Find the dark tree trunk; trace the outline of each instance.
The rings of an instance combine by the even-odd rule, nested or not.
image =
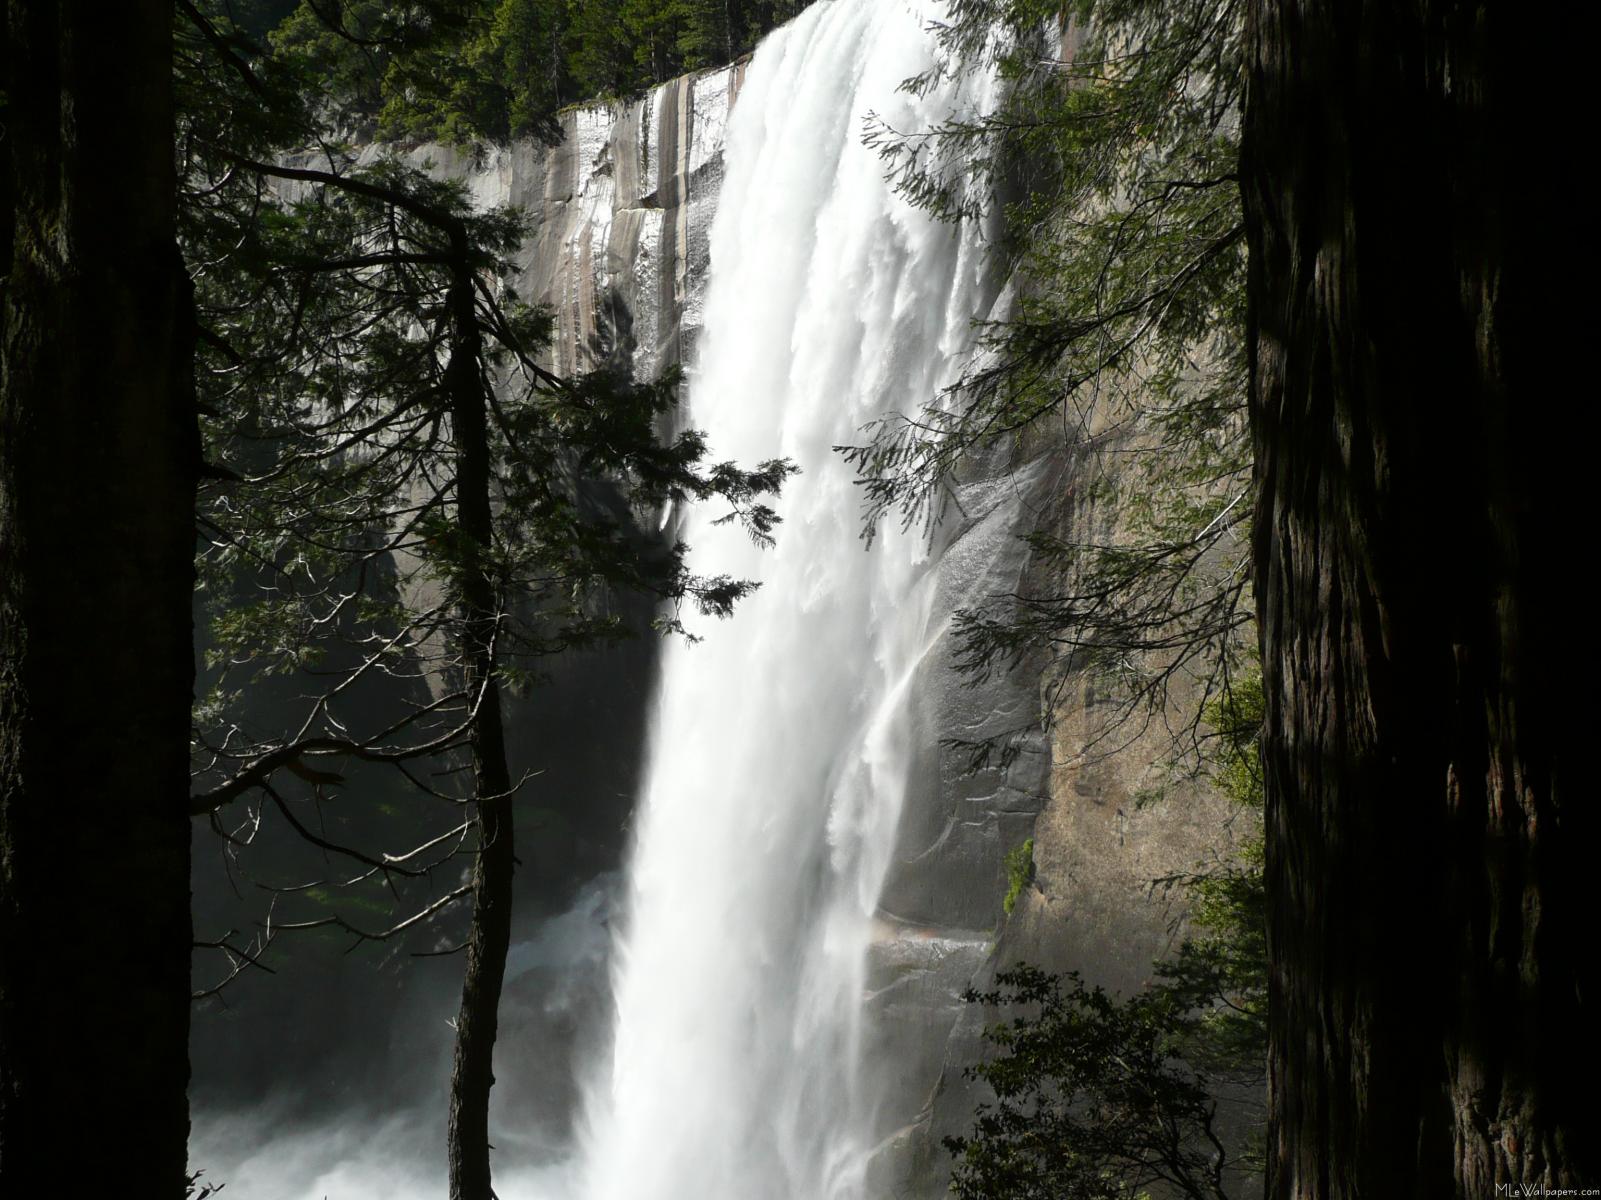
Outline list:
[[[499,1005],[510,938],[513,878],[515,866],[511,785],[505,749],[500,691],[494,676],[497,593],[487,561],[493,533],[486,420],[486,381],[481,374],[481,343],[464,240],[457,241],[460,276],[450,295],[456,334],[448,370],[456,464],[457,523],[463,560],[460,565],[462,666],[469,689],[482,694],[473,728],[472,763],[478,818],[479,847],[473,872],[474,901],[451,1081],[448,1150],[451,1200],[491,1200],[488,1118]]]
[[[183,1197],[186,1165],[190,933],[189,900],[188,731],[193,675],[191,605],[197,439],[193,409],[192,326],[187,280],[175,246],[171,0],[13,2],[9,15],[4,152],[9,156],[12,252],[5,289],[0,427],[0,1195],[20,1197],[102,1186],[131,1197]]]
[[[1596,1039],[1581,1008],[1580,973],[1595,936],[1593,804],[1558,767],[1571,752],[1556,657],[1572,628],[1559,623],[1560,568],[1575,552],[1561,544],[1564,414],[1536,383],[1537,337],[1552,308],[1530,278],[1535,211],[1521,198],[1543,172],[1522,148],[1535,130],[1512,107],[1540,87],[1515,5],[1464,0],[1252,0],[1244,177],[1251,245],[1252,415],[1258,471],[1255,560],[1268,713],[1265,741],[1271,963],[1269,1197],[1492,1197],[1496,1185],[1596,1186],[1595,1079],[1585,1076]]]

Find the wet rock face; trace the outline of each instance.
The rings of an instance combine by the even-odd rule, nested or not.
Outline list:
[[[999,672],[982,679],[962,675],[954,666],[955,646],[949,634],[949,614],[1024,588],[1029,564],[1028,547],[1019,539],[1056,487],[1060,464],[1049,454],[1018,466],[995,454],[990,461],[972,463],[953,489],[953,500],[939,531],[940,551],[933,623],[937,638],[912,688],[921,754],[902,815],[898,853],[880,901],[884,914],[909,925],[993,933],[1001,918],[1003,855],[1028,838],[1045,800],[1049,777],[1048,747],[1040,723],[1037,670]],[[1015,754],[1010,761],[973,770],[972,752],[946,742],[979,743],[992,738]]]

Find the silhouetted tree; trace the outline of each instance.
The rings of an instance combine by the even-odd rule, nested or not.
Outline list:
[[[186,1188],[190,917],[187,736],[193,679],[191,606],[197,464],[190,287],[175,242],[171,4],[165,0],[16,2],[9,5],[4,142],[11,249],[4,288],[3,383],[0,387],[0,1193],[20,1198],[79,1174],[124,1195],[179,1200]]]
[[[1594,810],[1575,777],[1561,665],[1573,654],[1561,609],[1569,507],[1559,491],[1571,477],[1541,371],[1547,322],[1557,306],[1532,275],[1540,238],[1523,194],[1539,167],[1525,143],[1547,115],[1537,103],[1548,66],[1516,5],[1465,0],[1415,5],[1252,2],[1243,170],[1250,237],[1251,413],[1256,459],[1255,567],[1265,683],[1266,864],[1271,972],[1269,1194],[1275,1200],[1392,1196],[1489,1197],[1496,1189],[1595,1186],[1594,1013],[1586,1014],[1583,982],[1594,939]]]
[[[436,181],[393,160],[362,169],[330,145],[326,106],[295,89],[306,63],[289,51],[269,60],[233,30],[195,8],[185,94],[196,98],[185,127],[185,248],[198,265],[208,478],[201,496],[205,577],[216,611],[215,656],[229,667],[198,714],[196,815],[215,817],[221,807],[247,797],[264,804],[317,847],[359,864],[353,883],[423,879],[457,852],[471,854],[471,879],[378,928],[340,913],[272,924],[275,931],[337,927],[362,940],[388,940],[469,895],[473,905],[450,1091],[449,1161],[452,1197],[489,1200],[488,1112],[498,1008],[511,929],[516,793],[505,746],[502,687],[527,675],[527,660],[620,633],[604,602],[608,589],[631,590],[725,615],[751,584],[687,572],[684,546],[639,535],[628,512],[720,497],[757,540],[768,540],[777,516],[760,501],[790,473],[787,463],[705,465],[706,443],[693,429],[664,442],[657,431],[676,398],[676,378],[641,385],[615,371],[562,380],[540,365],[548,321],[518,303],[510,276],[524,221],[514,210],[474,212],[460,184]],[[336,842],[295,813],[344,783],[345,764],[390,765],[416,790],[445,802],[455,827],[421,836],[403,854]],[[276,668],[296,672],[308,685],[293,721],[262,734],[240,712],[238,691]],[[394,719],[351,721],[352,694],[388,686]],[[610,507],[585,492],[599,479],[616,494]],[[239,964],[260,957],[248,947],[224,947]],[[253,127],[236,114],[249,105],[267,110]],[[421,680],[433,694],[411,704]],[[680,629],[673,609],[661,626]]]

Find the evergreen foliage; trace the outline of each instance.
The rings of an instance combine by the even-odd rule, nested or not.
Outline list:
[[[224,0],[179,1],[186,19],[178,57],[181,245],[192,275],[204,483],[199,495],[200,581],[208,620],[208,695],[194,710],[192,814],[209,818],[235,859],[255,840],[267,815],[347,870],[331,879],[264,885],[292,911],[285,920],[270,909],[254,942],[201,941],[227,955],[230,970],[205,996],[262,962],[271,940],[284,930],[341,931],[357,944],[407,938],[460,900],[472,900],[451,1084],[448,1156],[452,1196],[489,1200],[488,1113],[497,1018],[510,935],[518,792],[506,746],[502,693],[530,681],[538,658],[628,632],[609,602],[619,592],[641,593],[662,603],[660,629],[682,633],[681,605],[725,616],[753,583],[689,573],[683,545],[648,536],[634,517],[674,504],[719,500],[759,544],[769,543],[778,517],[765,502],[793,469],[779,459],[748,468],[712,462],[697,430],[660,437],[677,397],[677,375],[642,382],[614,369],[563,379],[544,366],[550,320],[515,295],[512,262],[527,225],[516,209],[475,210],[460,182],[440,181],[390,155],[358,161],[336,123],[377,103],[381,123],[479,127],[504,94],[485,92],[467,49],[484,30],[482,9],[445,0],[402,6],[304,3],[281,28],[270,53],[225,16]],[[438,815],[407,814],[400,848],[347,839],[324,821],[324,802],[348,783],[378,809],[401,787]],[[439,870],[461,854],[471,863],[470,880]],[[372,787],[374,771],[393,771],[389,791]],[[264,685],[276,674],[295,683],[277,692]]]
[[[1056,586],[994,600],[957,613],[960,667],[976,676],[1037,654],[1109,679],[1126,715],[1162,713],[1174,679],[1197,675],[1216,694],[1234,666],[1249,617],[1243,531],[1250,523],[1249,448],[1245,429],[1244,244],[1237,170],[1242,11],[1236,0],[1082,0],[1066,9],[1034,0],[957,0],[949,23],[938,27],[943,62],[906,86],[925,90],[952,73],[995,69],[1007,85],[997,109],[925,130],[897,131],[878,122],[868,133],[910,199],[949,220],[977,219],[979,189],[954,190],[949,181],[979,175],[1004,199],[1002,245],[1017,291],[1012,312],[981,329],[984,349],[966,375],[920,413],[890,415],[869,429],[865,443],[843,449],[859,471],[868,498],[868,529],[896,516],[904,523],[938,519],[947,500],[946,480],[971,451],[999,444],[1027,454],[1058,429],[1080,476],[1070,528],[1030,534],[1035,562]]]
[[[786,463],[708,463],[705,440],[692,428],[663,443],[656,430],[677,401],[677,376],[639,383],[610,369],[563,380],[541,366],[549,319],[519,301],[509,277],[525,221],[516,210],[473,211],[458,183],[439,181],[389,158],[359,170],[327,138],[328,109],[301,88],[315,57],[263,50],[224,18],[218,5],[196,10],[180,34],[177,85],[184,155],[180,239],[194,268],[205,476],[200,494],[200,583],[208,618],[208,687],[197,709],[198,813],[256,791],[299,829],[309,827],[273,774],[288,770],[307,783],[305,802],[318,803],[341,778],[315,761],[348,758],[397,767],[463,752],[478,711],[478,693],[461,685],[406,708],[426,677],[458,680],[464,592],[474,578],[491,585],[495,678],[513,686],[530,681],[538,657],[625,633],[607,597],[632,590],[668,600],[658,625],[678,633],[683,602],[722,616],[751,586],[734,578],[691,576],[682,545],[662,544],[638,532],[634,512],[719,498],[759,542],[769,541],[777,518],[763,501],[791,470]],[[462,380],[478,411],[494,524],[486,542],[462,528]],[[245,699],[274,674],[303,680],[304,705],[279,728],[262,728],[260,712],[245,720]],[[388,688],[395,719],[368,730],[350,727],[350,701]],[[419,863],[386,858],[382,875],[425,876]],[[292,166],[286,150],[322,144],[312,166]],[[369,869],[378,858],[369,850],[338,846]]]
[[[661,547],[634,533],[627,511],[725,495],[756,538],[767,540],[776,517],[759,496],[777,488],[788,468],[777,461],[746,473],[726,463],[702,470],[705,441],[692,429],[661,445],[654,427],[676,403],[676,379],[640,384],[609,371],[561,381],[538,365],[546,322],[518,303],[506,276],[521,226],[515,212],[472,213],[460,189],[389,162],[343,177],[371,193],[323,185],[288,203],[263,198],[231,270],[208,274],[197,294],[207,325],[201,360],[210,481],[203,492],[203,579],[214,606],[212,710],[230,709],[261,671],[325,670],[350,643],[379,654],[366,671],[409,673],[449,664],[452,651],[437,637],[455,626],[463,570],[486,570],[503,596],[498,656],[512,678],[521,661],[622,632],[602,600],[608,589],[641,589],[724,615],[750,585],[688,575],[681,545]],[[497,516],[493,543],[480,549],[465,542],[454,515],[458,482],[450,383],[459,336],[450,311],[458,278],[446,229],[418,209],[458,224],[468,247],[467,267],[478,286],[472,310],[485,351],[471,370],[481,375]],[[459,697],[404,725],[426,747],[471,701]],[[253,761],[265,747],[225,731],[212,745],[226,761]],[[601,478],[624,488],[620,506],[584,483]],[[239,571],[251,581],[254,600],[240,604]],[[433,601],[413,612],[402,597],[424,594]],[[670,611],[664,625],[682,629]]]
[[[558,113],[563,106],[598,99],[632,97],[679,74],[733,61],[753,49],[760,37],[804,8],[805,0],[419,0],[399,6],[379,0],[303,0],[271,35],[280,52],[299,57],[315,69],[307,76],[339,123],[384,140],[466,142],[524,137],[559,141]]]
[[[1238,0],[1084,0],[1066,7],[1029,0],[957,0],[939,32],[944,60],[905,86],[916,92],[961,72],[996,70],[1006,85],[997,109],[920,131],[873,125],[868,134],[911,201],[950,221],[989,215],[950,180],[984,177],[1000,209],[1001,245],[1016,291],[1010,312],[981,328],[983,350],[965,376],[919,413],[888,415],[846,452],[867,492],[867,521],[937,522],[948,500],[947,482],[971,453],[999,446],[1025,457],[1059,434],[1073,467],[1076,493],[1063,519],[1028,536],[1041,588],[993,598],[956,614],[959,667],[975,677],[1042,656],[1063,683],[1087,671],[1118,705],[1086,750],[1116,751],[1155,719],[1176,726],[1175,766],[1205,776],[1236,803],[1236,824],[1250,826],[1232,860],[1156,883],[1180,891],[1190,911],[1188,936],[1152,986],[1127,999],[1022,965],[970,1000],[1020,1013],[990,1032],[996,1055],[969,1072],[995,1092],[968,1134],[946,1142],[957,1158],[954,1193],[977,1200],[1070,1196],[1131,1200],[1158,1188],[1198,1200],[1242,1195],[1250,1187],[1264,1078],[1266,961],[1261,840],[1261,785],[1254,744],[1263,713],[1257,676],[1240,670],[1250,626],[1245,538],[1251,517],[1246,354],[1244,226],[1237,168],[1244,23]],[[1176,714],[1172,685],[1198,683],[1201,701]],[[1000,740],[967,749],[981,766]],[[1022,864],[1007,860],[1014,901]]]

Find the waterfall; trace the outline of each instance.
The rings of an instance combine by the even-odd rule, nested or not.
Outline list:
[[[933,557],[924,538],[887,531],[870,550],[860,541],[861,493],[833,446],[859,439],[862,425],[887,410],[918,411],[952,376],[993,293],[977,234],[937,223],[899,199],[861,133],[870,112],[900,131],[926,128],[977,99],[951,84],[919,99],[898,86],[932,64],[931,6],[905,0],[835,0],[817,4],[763,42],[749,65],[727,129],[724,185],[710,236],[711,272],[697,357],[689,376],[689,413],[719,456],[746,464],[785,455],[802,467],[781,498],[777,548],[760,550],[708,505],[685,515],[683,532],[695,571],[761,581],[731,620],[692,622],[701,641],[666,648],[614,970],[615,1027],[612,1063],[590,1094],[580,1167],[585,1200],[848,1200],[859,1195],[880,1125],[871,1062],[863,1062],[865,971],[877,899],[889,864],[913,752],[908,685],[932,638]]]

